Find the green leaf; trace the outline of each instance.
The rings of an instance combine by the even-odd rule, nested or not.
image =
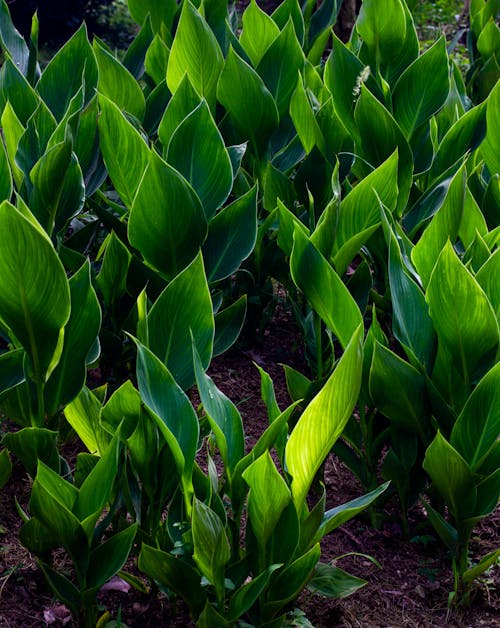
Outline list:
[[[101,112],[99,119],[99,127],[100,145],[106,167],[115,188],[125,205],[130,209],[138,188],[150,159],[150,152],[147,145],[140,134],[124,116],[112,101],[101,95],[99,101]]]
[[[192,471],[198,443],[199,429],[199,423],[193,408],[189,400],[167,369],[149,349],[137,342],[137,376],[139,391],[143,402],[150,410],[156,423],[171,451],[179,473],[183,479],[185,498],[190,499],[192,492]]]
[[[244,437],[242,419],[236,407],[216,386],[213,381],[205,372],[195,346],[193,346],[193,358],[195,367],[196,381],[201,402],[206,413],[212,430],[215,435],[217,443],[229,477],[231,479],[236,465],[244,455]]]
[[[314,574],[307,586],[307,588],[317,594],[334,599],[341,599],[351,595],[366,585],[367,581],[350,574],[336,566],[325,563],[318,563],[315,569]]]
[[[262,57],[255,68],[275,100],[280,119],[288,112],[291,98],[297,84],[297,74],[303,70],[305,60],[303,51],[297,39],[293,23],[290,18],[287,24]]]
[[[207,221],[199,198],[188,182],[173,168],[166,163],[153,151],[151,155],[150,162],[137,191],[132,207],[128,227],[129,242],[140,251],[148,264],[171,279],[195,259],[197,253],[206,236],[207,230]],[[182,220],[179,219],[179,208],[182,208]]]
[[[44,562],[40,562],[39,565],[47,582],[57,598],[59,600],[69,608],[75,615],[80,611],[82,602],[82,597],[81,593],[73,583],[61,573],[53,569]]]
[[[17,349],[0,354],[0,395],[10,390],[25,381],[24,365],[25,353],[24,349]]]
[[[361,313],[356,303],[335,271],[302,231],[296,228],[294,232],[294,243],[290,263],[293,281],[304,294],[307,300],[329,328],[335,333],[343,347],[345,348],[362,322]]]
[[[205,605],[206,591],[201,585],[200,572],[179,558],[175,558],[171,555],[161,550],[149,546],[143,542],[139,557],[139,568],[151,578],[166,586],[184,599],[195,617],[199,616]]]
[[[30,177],[33,187],[30,197],[29,205],[32,212],[51,237],[53,233],[57,233],[65,226],[68,221],[79,213],[83,206],[85,198],[85,188],[81,169],[73,149],[71,139],[55,145],[43,155],[30,172]]]
[[[6,449],[2,449],[0,453],[0,489],[3,488],[10,478],[12,470],[12,466],[9,454]]]
[[[233,180],[233,174],[231,162],[222,137],[211,114],[206,101],[202,100],[198,106],[182,121],[172,135],[168,144],[166,161],[186,178],[199,196],[204,209],[207,220],[211,219],[227,198],[231,192]]]
[[[446,101],[450,88],[447,51],[445,38],[441,37],[438,41],[408,67],[397,81],[392,94],[394,116],[404,132],[407,138],[411,137],[416,129],[439,111]]]
[[[283,478],[278,471],[268,451],[258,458],[243,472],[242,477],[250,488],[247,505],[249,521],[261,550],[265,554],[267,541],[274,531],[282,513],[291,500],[290,491]]]
[[[126,561],[130,553],[137,530],[137,523],[130,526],[113,535],[110,539],[96,547],[90,554],[90,563],[87,575],[87,589],[98,589],[104,584],[122,568]]]
[[[38,460],[40,460],[57,472],[59,472],[60,462],[57,446],[58,433],[54,431],[43,428],[37,428],[31,427],[22,429],[16,432],[10,432],[4,435],[2,442],[12,454],[14,454],[22,463],[28,473],[34,478],[37,471]]]
[[[103,427],[108,430],[110,434],[114,434],[118,428],[122,422],[121,433],[123,438],[127,439],[135,429],[141,413],[141,401],[139,393],[131,382],[127,380],[115,391],[102,409],[100,416],[100,420]]]
[[[497,320],[500,321],[500,286],[498,280],[500,269],[500,250],[496,250],[480,269],[476,275],[476,280],[484,291],[488,298],[492,306],[495,311]]]
[[[497,363],[481,380],[468,399],[453,428],[450,441],[451,445],[462,455],[474,472],[479,468],[497,441],[500,425],[500,363]]]
[[[145,68],[148,75],[154,80],[156,84],[159,84],[166,79],[166,75],[170,50],[166,44],[160,36],[156,34],[147,51],[145,58]]]
[[[445,545],[447,547],[454,553],[456,550],[458,543],[458,533],[455,527],[450,524],[443,516],[426,502],[422,500],[428,518],[438,534],[439,537]]]
[[[215,587],[217,598],[221,601],[224,597],[224,567],[230,559],[231,555],[230,545],[222,521],[216,513],[201,501],[194,497],[193,501],[192,530],[194,549],[193,558],[201,572]]]
[[[474,151],[482,142],[486,134],[486,119],[487,103],[485,102],[467,111],[455,124],[453,124],[440,143],[432,164],[430,172],[430,178],[435,179],[442,174],[468,152]]]
[[[449,239],[452,243],[456,240],[462,217],[464,207],[466,188],[466,171],[464,165],[455,175],[450,184],[443,202],[435,214],[432,220],[411,252],[411,258],[421,278],[424,287],[428,285],[432,271],[443,248]]]
[[[0,43],[3,51],[6,57],[11,59],[14,64],[24,76],[28,76],[29,58],[29,50],[25,40],[16,28],[12,21],[8,5],[4,0],[1,1],[0,8]]]
[[[220,211],[210,223],[207,238],[203,245],[203,256],[207,271],[207,278],[210,283],[224,279],[236,272],[244,260],[250,255],[254,248],[257,236],[257,186],[255,185],[248,192]]]
[[[45,69],[37,85],[37,90],[54,115],[57,120],[61,120],[72,98],[83,85],[84,89],[84,104],[88,103],[94,95],[98,80],[98,69],[95,56],[87,37],[86,26],[82,25],[60,50],[56,54],[51,60]]]
[[[201,98],[192,85],[187,74],[185,74],[175,92],[169,102],[159,125],[158,131],[158,135],[165,149],[167,149],[170,139],[175,131],[188,114],[195,110],[201,102]]]
[[[430,313],[440,342],[450,352],[452,359],[468,386],[475,371],[482,359],[489,355],[493,356],[499,342],[499,330],[494,311],[486,296],[475,279],[463,265],[448,241],[437,261],[430,280],[426,295]]]
[[[242,142],[249,140],[258,153],[264,152],[271,134],[278,125],[278,113],[274,99],[262,80],[258,75],[231,47],[228,53],[224,67],[220,76],[217,88],[217,98],[228,112]]]
[[[413,156],[408,143],[399,126],[387,109],[381,104],[365,85],[361,85],[359,98],[356,106],[354,115],[360,138],[358,145],[359,154],[374,167],[383,163],[397,148],[399,157],[398,166],[398,182],[399,192],[397,204],[397,214],[401,215],[406,207],[412,182],[413,168]]]
[[[356,29],[374,58],[378,70],[380,66],[388,63],[399,54],[405,42],[406,28],[406,20],[402,0],[386,0],[383,11],[376,0],[364,0],[356,24]]]
[[[429,427],[430,410],[426,392],[426,382],[422,374],[413,367],[387,348],[376,341],[370,372],[370,395],[377,408],[399,429],[420,435],[425,443],[425,437]]]
[[[110,436],[103,430],[100,421],[100,414],[102,405],[98,398],[85,385],[79,394],[71,403],[67,405],[64,411],[65,416],[68,422],[73,428],[90,453],[96,453],[100,455],[104,452],[110,440]]]
[[[351,519],[371,505],[389,486],[389,482],[385,482],[377,488],[362,496],[349,501],[341,505],[335,507],[325,512],[322,522],[315,539],[318,542],[325,536]]]
[[[479,561],[478,563],[467,569],[462,576],[462,582],[467,583],[471,582],[482,574],[488,569],[492,566],[498,563],[500,556],[500,549],[497,549],[490,552]]]
[[[347,195],[341,202],[336,227],[332,252],[333,262],[340,276],[346,271],[349,264],[358,253],[361,247],[368,239],[381,222],[380,211],[381,203],[391,211],[395,210],[398,196],[398,153],[396,150],[384,163],[361,180]]]
[[[272,573],[278,569],[282,565],[277,564],[269,566],[269,568],[247,582],[236,590],[231,597],[227,612],[227,616],[230,621],[236,621],[244,615],[253,605],[261,595],[269,583]]]
[[[5,147],[13,178],[16,185],[19,189],[23,181],[24,177],[23,171],[16,165],[16,156],[20,140],[26,130],[19,120],[10,102],[8,100],[1,116],[1,123],[3,130],[3,139],[5,143]]]
[[[171,281],[159,297],[149,312],[147,319],[149,335],[149,347],[167,367],[181,387],[185,389],[189,388],[195,381],[191,345],[191,333],[204,368],[208,366],[212,355],[214,331],[214,322],[211,299],[205,275],[201,253],[199,253],[191,264]]]
[[[488,97],[486,117],[487,127],[486,137],[482,144],[480,149],[482,154],[491,173],[495,173],[500,172],[500,159],[497,139],[500,134],[500,81],[498,81]]]
[[[107,239],[105,252],[100,271],[96,278],[96,283],[103,295],[105,303],[108,307],[118,301],[126,292],[126,281],[132,255],[126,246],[113,231]]]
[[[247,296],[243,295],[229,306],[216,314],[214,318],[215,326],[215,333],[213,349],[213,358],[222,354],[234,344],[239,336],[245,321],[247,305]]]
[[[304,17],[298,0],[283,0],[276,8],[272,14],[272,18],[279,28],[283,29],[286,25],[289,19],[291,18],[294,24],[297,37],[301,46],[303,46],[304,42],[305,28]]]
[[[274,20],[258,6],[255,0],[251,0],[243,13],[242,20],[242,30],[239,41],[254,67],[257,67],[261,59],[272,44],[280,34],[280,30]]]
[[[14,112],[22,124],[26,125],[30,117],[36,109],[39,101],[39,97],[35,91],[29,84],[26,79],[12,62],[8,58],[3,64],[0,70],[0,111],[10,103]]]
[[[62,330],[69,317],[70,311],[70,297],[68,283],[64,269],[51,243],[41,230],[23,216],[8,202],[4,201],[0,206],[0,317],[13,333],[29,355],[33,367],[35,380],[43,384],[62,337]]]
[[[0,202],[4,200],[9,200],[11,197],[13,189],[13,184],[11,171],[9,166],[9,162],[7,152],[5,146],[3,142],[1,142],[0,151]]]
[[[316,473],[335,442],[342,432],[354,408],[360,389],[363,357],[362,334],[363,329],[361,324],[354,333],[339,363],[325,385],[310,403],[298,421],[289,438],[285,450],[287,470],[292,477],[291,488],[294,502],[298,510],[302,509],[304,500]]]
[[[128,0],[127,4],[131,15],[136,22],[141,26],[149,15],[154,32],[160,34],[165,37],[169,34],[174,17],[177,13],[178,5],[176,0],[162,0],[162,3],[155,0]]]
[[[186,73],[191,83],[200,95],[206,99],[211,109],[215,107],[217,84],[224,62],[221,50],[215,36],[203,17],[188,0],[183,5],[174,40],[171,48],[167,72],[167,85],[173,94],[176,90]]]
[[[98,88],[99,92],[111,100],[121,111],[125,111],[142,121],[143,120],[146,107],[146,103],[144,95],[140,86],[130,72],[109,52],[94,38],[93,49],[98,66]]]
[[[325,151],[325,141],[321,130],[319,126],[308,98],[301,75],[299,74],[296,88],[291,97],[290,106],[290,114],[301,142],[308,155],[316,145],[323,154]]]
[[[456,522],[475,515],[477,491],[471,469],[463,458],[439,432],[427,449],[423,464],[424,470],[429,474],[434,486],[444,499]]]

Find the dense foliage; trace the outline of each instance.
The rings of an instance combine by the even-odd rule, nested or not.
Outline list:
[[[465,80],[441,37],[422,52],[410,10],[404,0],[390,0],[382,13],[376,0],[364,0],[349,43],[331,34],[341,3],[286,0],[269,16],[252,1],[239,20],[233,5],[206,0],[201,4],[129,0],[129,10],[141,29],[122,58],[81,26],[41,72],[37,57],[37,20],[27,44],[12,25],[5,0],[0,6],[0,40],[5,58],[0,73],[1,142],[0,147],[0,403],[3,414],[20,427],[5,434],[0,459],[0,484],[7,480],[13,455],[34,479],[28,512],[22,512],[21,540],[37,558],[48,583],[84,626],[95,625],[97,590],[134,555],[141,570],[172,595],[183,596],[199,626],[283,625],[288,608],[305,586],[334,598],[349,595],[365,583],[320,560],[321,538],[367,507],[376,526],[389,496],[398,495],[403,524],[408,527],[407,510],[420,499],[437,534],[450,549],[456,583],[449,601],[466,602],[473,580],[498,560],[498,550],[470,566],[468,556],[472,528],[497,506],[499,491],[499,349],[500,111],[498,0],[471,1],[470,70]],[[277,282],[284,287],[303,333],[310,370],[307,375],[285,366],[292,406],[279,408],[270,377],[261,370],[262,392],[270,425],[248,453],[240,412],[205,373],[213,357],[233,346],[244,327],[263,327]],[[308,491],[332,448],[362,481],[366,495],[325,512],[325,495],[312,507]],[[70,425],[86,447],[71,470],[58,448]],[[75,569],[71,578],[54,570],[51,551],[63,547]],[[99,363],[105,384],[91,390],[87,385],[87,369]],[[196,412],[186,392],[195,384],[201,403]]]

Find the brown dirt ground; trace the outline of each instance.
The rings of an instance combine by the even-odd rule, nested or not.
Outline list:
[[[448,611],[447,596],[452,586],[450,563],[445,549],[436,542],[426,544],[404,540],[398,523],[389,521],[378,531],[359,518],[349,522],[324,539],[322,561],[329,561],[347,553],[355,552],[370,555],[380,563],[381,569],[362,556],[349,556],[339,561],[338,565],[356,575],[367,579],[369,584],[346,600],[330,600],[305,591],[297,603],[315,628],[354,627],[395,627],[410,626],[416,628],[447,627],[468,628],[500,626],[500,604],[493,574],[479,582],[470,608]],[[0,628],[40,628],[46,626],[73,626],[69,613],[48,592],[33,559],[17,542],[17,533],[20,523],[15,504],[15,496],[25,508],[29,495],[30,483],[21,469],[16,466],[12,479],[0,494],[0,525],[5,529],[0,538]],[[267,415],[260,397],[260,378],[252,362],[257,362],[271,375],[275,383],[278,402],[283,409],[289,402],[281,363],[285,362],[305,371],[300,349],[292,344],[298,335],[290,314],[281,308],[259,345],[250,350],[233,349],[213,362],[209,372],[217,385],[237,404],[243,417],[249,441],[254,441],[267,425]],[[172,606],[167,599],[150,596],[131,590],[127,592],[109,591],[101,594],[100,601],[115,620],[120,608],[123,624],[129,627],[188,626],[192,625],[183,603]],[[327,461],[324,478],[327,492],[328,507],[345,502],[361,494],[361,487],[338,459],[331,455]],[[498,512],[477,527],[472,544],[473,557],[478,558],[499,545],[498,537],[500,516]],[[412,514],[414,524],[422,523],[422,514],[416,508]]]

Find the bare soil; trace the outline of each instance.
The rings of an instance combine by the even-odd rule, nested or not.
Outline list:
[[[498,596],[498,572],[486,576],[478,583],[470,608],[449,610],[447,606],[448,592],[452,589],[451,564],[447,552],[434,538],[419,509],[415,508],[411,514],[413,527],[417,532],[414,541],[406,540],[396,519],[389,518],[379,531],[360,518],[352,520],[324,539],[322,561],[332,561],[345,554],[356,553],[339,560],[338,566],[369,581],[366,586],[348,599],[330,600],[306,591],[301,596],[297,604],[315,628],[354,627],[396,627],[409,626],[417,628],[449,627],[470,628],[500,626],[500,604]],[[4,528],[0,538],[0,628],[30,628],[74,626],[67,609],[51,596],[33,559],[19,543],[17,537],[20,521],[15,504],[15,498],[25,508],[29,497],[30,481],[20,467],[16,467],[12,479],[0,494],[0,525]],[[289,402],[281,362],[307,372],[296,338],[300,337],[289,312],[278,308],[278,314],[258,344],[249,349],[236,348],[212,362],[210,374],[218,386],[236,403],[243,417],[249,441],[253,443],[267,425],[267,414],[260,397],[260,378],[253,361],[262,366],[274,380],[278,402],[283,409]],[[163,626],[191,626],[192,622],[182,602],[173,605],[165,597],[141,594],[116,582],[111,584],[111,589],[100,594],[103,610],[110,610],[112,620],[121,615],[122,626],[145,628]],[[356,480],[337,458],[330,454],[325,467],[325,482],[329,507],[342,503],[360,495],[362,491]],[[476,529],[472,544],[473,558],[477,559],[498,546],[500,515],[498,511]],[[373,556],[380,564],[380,569],[362,554]],[[57,558],[64,566],[64,555]]]

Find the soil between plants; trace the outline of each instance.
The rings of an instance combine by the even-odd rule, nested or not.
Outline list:
[[[322,562],[332,561],[345,554],[357,553],[338,560],[337,566],[369,581],[364,588],[345,600],[330,600],[304,590],[296,604],[315,628],[356,627],[472,628],[500,626],[500,601],[498,595],[498,569],[484,577],[478,584],[470,608],[447,610],[447,595],[452,588],[451,565],[447,551],[436,541],[420,510],[414,507],[411,516],[416,538],[412,541],[405,540],[396,519],[387,521],[378,531],[359,517],[347,523],[322,541]],[[19,543],[17,536],[21,521],[15,507],[15,497],[25,509],[30,491],[30,481],[21,467],[16,465],[12,479],[0,493],[0,525],[3,529],[0,538],[0,628],[30,628],[74,626],[69,613],[49,592],[33,558]],[[290,313],[280,306],[275,317],[259,341],[249,349],[234,348],[212,362],[209,373],[219,388],[237,404],[243,418],[250,446],[267,426],[267,414],[260,396],[260,377],[253,361],[270,373],[274,382],[278,404],[283,410],[289,403],[282,362],[308,373],[297,340],[300,336]],[[193,625],[186,608],[180,601],[173,605],[165,597],[141,594],[133,589],[122,591],[112,590],[100,593],[100,602],[114,620],[121,613],[122,626],[147,628]],[[325,467],[324,477],[328,508],[362,495],[362,489],[349,470],[335,456],[329,455]],[[472,545],[473,559],[477,559],[499,546],[500,514],[499,510],[475,529]],[[65,557],[63,552],[55,556],[55,563],[64,569]],[[362,554],[371,556],[381,564],[380,569]]]

